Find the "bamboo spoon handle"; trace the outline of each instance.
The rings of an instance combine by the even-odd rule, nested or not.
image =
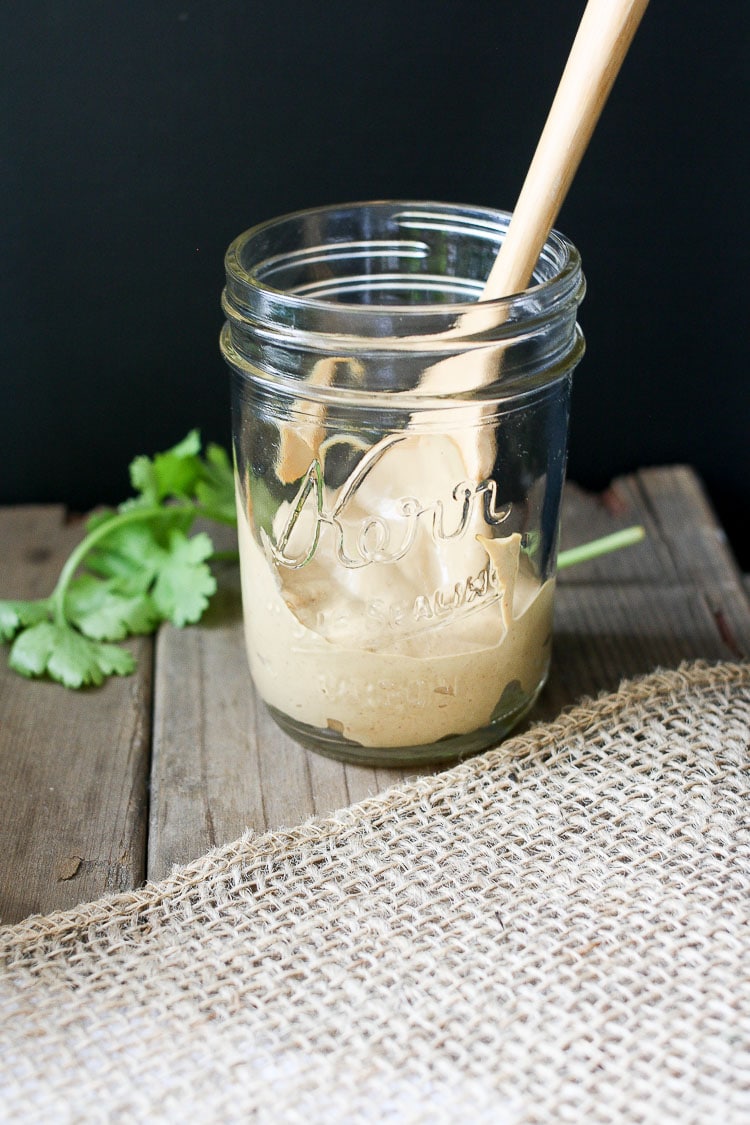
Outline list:
[[[520,292],[528,286],[543,246],[555,221],[633,37],[648,4],[648,0],[589,0],[519,197],[504,241],[486,282],[481,300],[491,300]]]
[[[574,43],[502,245],[484,287],[481,300],[486,301],[512,295],[525,289],[579,164],[649,0],[588,0]],[[423,373],[420,388],[437,394],[455,389],[457,364],[467,390],[478,388],[497,376],[497,363],[481,353],[450,358],[438,362]],[[324,434],[324,413],[322,409],[303,433],[297,433],[289,423],[282,423],[277,475],[284,482],[298,479],[301,469],[315,457]],[[481,331],[498,323],[498,313],[478,305],[461,314],[461,332]],[[467,472],[472,465],[478,472],[489,454],[464,443]],[[309,382],[330,384],[335,367],[318,364]]]

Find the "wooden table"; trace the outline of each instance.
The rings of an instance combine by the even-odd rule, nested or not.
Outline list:
[[[0,919],[7,923],[157,879],[216,845],[235,839],[248,827],[259,832],[330,812],[402,780],[404,771],[340,765],[300,748],[277,729],[251,688],[243,645],[237,567],[219,568],[219,590],[201,626],[186,629],[162,628],[157,637],[130,642],[139,664],[135,676],[112,679],[102,688],[73,693],[47,681],[26,682],[9,672],[4,656],[0,670]],[[616,687],[621,679],[692,658],[731,659],[750,653],[750,605],[723,534],[696,475],[686,467],[648,469],[620,479],[599,496],[568,485],[564,501],[563,546],[570,546],[640,521],[648,530],[645,543],[563,572],[559,582],[552,672],[531,719],[549,718],[582,695]],[[68,521],[62,506],[0,509],[0,597],[35,597],[49,593],[65,557],[82,532],[80,521]]]

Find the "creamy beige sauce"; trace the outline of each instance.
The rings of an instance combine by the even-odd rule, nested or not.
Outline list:
[[[531,697],[544,678],[550,654],[554,581],[539,584],[517,534],[502,534],[502,512],[494,518],[487,490],[467,488],[448,504],[403,505],[403,497],[452,496],[456,481],[463,481],[466,466],[458,446],[448,439],[407,437],[376,458],[354,489],[322,490],[322,509],[313,489],[295,518],[290,504],[278,509],[271,538],[262,532],[258,543],[238,496],[238,521],[246,643],[253,679],[263,700],[295,721],[336,732],[366,747],[418,746],[486,727],[509,684]]]

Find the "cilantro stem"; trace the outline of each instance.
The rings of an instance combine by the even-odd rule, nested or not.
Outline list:
[[[611,552],[640,542],[645,536],[645,531],[642,526],[636,525],[561,552],[558,557],[557,566],[559,570],[596,558]]]
[[[163,505],[130,509],[124,512],[116,513],[89,532],[71,553],[64,565],[49,601],[57,624],[63,626],[67,623],[65,611],[65,596],[69,585],[84,559],[93,548],[115,530],[130,523],[149,521],[183,511],[189,511],[197,514],[196,506],[192,503],[177,503],[167,507]]]
[[[236,527],[237,523],[236,515],[228,515],[224,512],[206,507],[199,506],[195,506],[195,514],[196,518],[205,518],[214,522],[223,524],[227,526]],[[168,510],[175,510],[173,508]]]

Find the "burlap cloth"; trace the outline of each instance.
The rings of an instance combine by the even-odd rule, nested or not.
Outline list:
[[[157,885],[0,931],[3,954],[0,1107],[3,1120],[30,1122],[470,1122],[750,1122],[750,849],[745,761],[750,735],[750,666],[695,664],[629,683],[446,773],[407,784],[326,819],[223,847]]]

